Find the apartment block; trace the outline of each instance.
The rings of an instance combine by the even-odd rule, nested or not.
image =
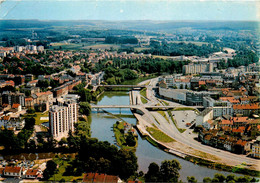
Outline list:
[[[50,108],[49,113],[49,119],[51,134],[55,139],[59,140],[63,137],[67,137],[70,130],[74,133],[74,124],[77,122],[78,118],[78,104],[77,106],[78,95],[66,95],[62,98],[59,98],[55,104]]]

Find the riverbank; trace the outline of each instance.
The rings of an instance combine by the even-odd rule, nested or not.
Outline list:
[[[136,126],[137,126],[138,130],[142,136],[146,138],[151,144],[169,153],[179,157],[183,159],[199,165],[218,170],[221,170],[235,173],[239,173],[253,176],[260,177],[260,174],[258,166],[249,165],[245,164],[243,166],[241,165],[237,165],[237,163],[233,164],[227,164],[227,159],[221,159],[220,157],[203,152],[192,148],[188,146],[177,141],[169,142],[160,141],[153,136],[153,134],[150,134],[148,129],[152,127],[153,127],[152,122],[148,122],[149,118],[147,116],[138,114],[134,111],[132,111],[138,122]],[[143,119],[145,118],[146,120]]]
[[[138,144],[137,135],[135,130],[132,125],[126,122],[121,121],[117,121],[113,126],[113,132],[114,132],[117,143],[121,148],[130,150],[134,150],[137,148]]]

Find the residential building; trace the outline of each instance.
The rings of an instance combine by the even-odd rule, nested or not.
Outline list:
[[[23,107],[24,105],[25,107],[25,94],[21,93],[15,93],[7,91],[5,92],[3,92],[2,97],[2,103],[4,104],[8,104],[13,105],[14,103],[19,104]]]
[[[252,156],[256,158],[260,158],[260,140],[257,140],[252,144]],[[259,139],[259,137],[257,138]]]
[[[88,173],[86,174],[85,174],[82,182],[87,183],[123,183],[123,182],[118,176],[102,174],[100,173]]]
[[[200,125],[204,125],[202,124],[209,120],[212,120],[213,118],[213,111],[212,107],[209,107],[205,109],[196,117],[196,126]]]
[[[20,130],[24,127],[25,123],[25,120],[20,117],[16,115],[7,115],[9,116],[4,116],[0,118],[0,127],[2,127],[2,126],[7,129]]]
[[[184,75],[185,74],[198,74],[204,72],[213,72],[213,63],[198,64],[190,63],[192,64],[184,65],[182,69]]]
[[[213,109],[213,117],[215,118],[220,117],[224,115],[229,115],[233,116],[233,110],[232,106],[224,103],[224,105],[220,106],[214,106]]]
[[[235,114],[240,114],[244,116],[248,116],[252,113],[259,113],[259,110],[260,108],[258,103],[254,103],[252,104],[237,104],[233,105],[233,109]]]
[[[213,120],[210,119],[206,121],[201,125],[206,129],[208,130],[212,129],[215,129],[217,125],[217,124],[218,123]]]
[[[72,80],[74,81],[70,81],[58,87],[53,89],[53,95],[56,97],[60,97],[60,96],[68,94],[68,92],[72,90],[74,86],[79,85],[77,84],[81,84],[81,80]]]
[[[37,169],[28,169],[25,174],[24,177],[24,178],[31,179],[35,179],[41,174],[39,170]]]
[[[77,106],[78,95],[68,95],[63,98],[58,99],[58,101],[50,108],[49,113],[49,118],[50,128],[52,136],[56,139],[60,139],[67,136],[69,131],[75,132],[74,131],[74,124],[77,122],[78,118],[78,104]]]
[[[4,176],[9,177],[21,177],[22,173],[22,167],[18,167],[6,166],[4,170]]]

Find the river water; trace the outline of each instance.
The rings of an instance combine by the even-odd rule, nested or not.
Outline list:
[[[157,148],[152,145],[146,140],[141,138],[138,133],[138,146],[136,151],[136,155],[138,158],[139,171],[147,172],[149,164],[152,162],[156,162],[159,166],[163,160],[168,160],[175,159],[179,161],[182,167],[180,171],[180,180],[186,181],[187,176],[195,176],[198,181],[201,183],[204,177],[213,177],[215,173],[221,173],[227,176],[230,172],[219,171],[196,165],[192,163],[165,152]],[[91,119],[92,121],[91,125],[92,137],[97,138],[102,141],[107,141],[111,143],[111,144],[115,144],[114,134],[112,130],[113,125],[118,119],[115,118],[106,113],[97,113],[97,111],[92,111]],[[96,104],[101,105],[111,105],[115,104],[120,105],[129,105],[129,92],[106,92],[100,97],[100,101]],[[121,118],[127,122],[132,124],[136,124],[136,120],[129,109],[107,109],[105,110],[113,114],[121,114]]]

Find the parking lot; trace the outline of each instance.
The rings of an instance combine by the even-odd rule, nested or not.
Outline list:
[[[197,116],[195,112],[191,110],[186,110],[184,111],[172,111],[173,116],[175,120],[176,121],[179,128],[182,128],[187,129],[186,123],[193,123],[195,120],[196,116]]]

